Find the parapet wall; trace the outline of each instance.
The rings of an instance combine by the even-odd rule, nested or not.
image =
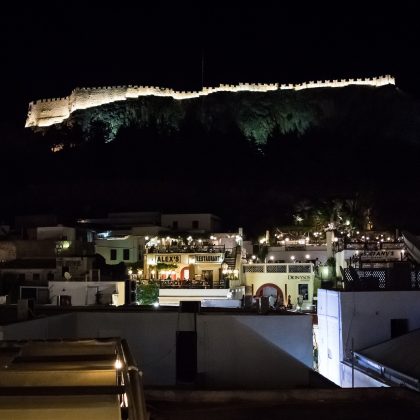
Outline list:
[[[395,83],[395,78],[389,75],[369,78],[311,81],[298,84],[255,84],[241,83],[237,85],[230,85],[222,84],[216,87],[206,87],[199,91],[176,91],[172,89],[146,86],[118,86],[91,88],[75,88],[69,96],[63,98],[45,99],[38,100],[30,103],[25,127],[32,127],[36,126],[43,127],[62,122],[69,117],[72,112],[81,109],[85,109],[131,98],[137,98],[143,96],[153,96],[170,97],[176,100],[190,99],[208,95],[218,92],[264,92],[280,90],[298,90],[314,88],[334,88],[352,85],[370,86],[377,87]]]

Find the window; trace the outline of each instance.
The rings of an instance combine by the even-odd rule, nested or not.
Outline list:
[[[33,281],[39,281],[40,279],[40,273],[33,273]]]
[[[115,249],[111,249],[110,252],[110,260],[115,261],[117,258],[117,250]]]
[[[26,277],[25,279],[25,273],[19,273],[18,276],[18,280],[23,281],[25,281]]]
[[[173,221],[172,224],[172,228],[175,230],[179,229],[178,228],[178,221]]]
[[[308,289],[308,284],[299,284],[298,287],[298,294],[303,296],[303,300],[306,301],[307,301],[309,296]]]
[[[54,281],[54,273],[52,272],[48,272],[47,275],[47,281]]]
[[[125,260],[125,261],[130,259],[130,250],[128,249],[123,249],[123,260]]]
[[[192,228],[194,229],[198,229],[199,227],[199,221],[195,220],[193,220],[192,223]]]

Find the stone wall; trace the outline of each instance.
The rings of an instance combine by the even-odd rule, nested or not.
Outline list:
[[[25,127],[32,127],[36,126],[43,127],[60,123],[69,117],[71,113],[77,110],[90,108],[118,101],[122,101],[128,98],[137,98],[145,96],[151,96],[170,97],[177,100],[192,99],[218,92],[264,92],[280,90],[298,90],[314,88],[334,88],[352,85],[369,86],[377,87],[395,83],[395,78],[389,75],[379,77],[350,79],[311,81],[298,84],[260,84],[240,83],[236,85],[221,84],[216,87],[205,87],[199,91],[176,91],[172,89],[149,86],[119,86],[84,88],[75,88],[68,97],[38,100],[30,103]]]

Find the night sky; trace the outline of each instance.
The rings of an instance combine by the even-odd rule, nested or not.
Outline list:
[[[196,89],[201,87],[201,62],[204,55],[204,85],[244,82],[295,82],[324,78],[365,77],[389,73],[396,76],[398,86],[407,92],[418,96],[420,92],[419,66],[420,27],[415,6],[400,7],[400,10],[383,10],[385,6],[363,10],[343,4],[334,12],[325,6],[309,7],[298,3],[294,6],[225,7],[205,6],[206,2],[199,2],[202,6],[167,5],[161,2],[153,2],[153,6],[132,7],[103,6],[99,8],[87,5],[77,9],[60,2],[55,6],[21,6],[2,10],[0,25],[3,82],[0,121],[23,126],[29,101],[34,99],[67,96],[74,87],[131,84],[152,84],[183,89]]]

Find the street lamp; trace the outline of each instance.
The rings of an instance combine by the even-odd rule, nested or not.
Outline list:
[[[228,271],[228,267],[229,267],[227,263],[225,262],[223,262],[221,266],[222,268],[222,275],[223,283],[224,287],[226,287],[225,282],[226,282],[226,278]]]
[[[329,278],[329,267],[327,266],[323,266],[320,271],[321,273],[321,284],[323,281],[327,281]]]

